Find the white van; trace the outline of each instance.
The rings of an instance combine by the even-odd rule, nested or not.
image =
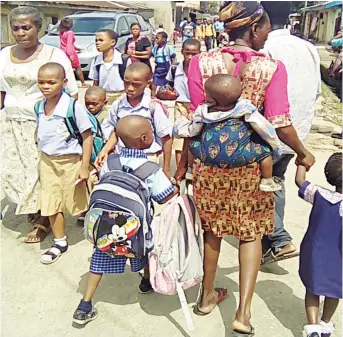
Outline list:
[[[91,62],[95,56],[99,54],[95,45],[95,36],[98,31],[102,29],[113,29],[118,35],[118,39],[116,48],[123,52],[125,44],[130,35],[130,27],[132,23],[139,23],[142,28],[142,35],[147,36],[151,39],[151,30],[148,25],[140,15],[134,13],[124,12],[92,12],[90,13],[76,13],[67,17],[73,20],[72,30],[75,35],[76,41],[75,45],[82,50],[78,54],[80,60],[82,71],[89,72]],[[60,43],[58,25],[56,25],[49,33],[42,37],[40,41],[45,44],[60,48]]]

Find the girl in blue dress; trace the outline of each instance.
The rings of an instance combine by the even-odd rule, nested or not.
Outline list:
[[[308,324],[304,326],[304,336],[311,337],[327,337],[331,336],[335,328],[331,319],[337,308],[339,301],[342,297],[342,216],[343,212],[342,177],[342,153],[335,153],[329,159],[325,167],[325,173],[328,183],[335,187],[335,191],[328,190],[306,181],[306,169],[302,166],[298,166],[296,177],[296,183],[299,188],[299,196],[313,205],[309,221],[309,226],[301,245],[300,252],[300,266],[299,273],[302,281],[306,288],[305,302]],[[325,297],[322,317],[319,322],[319,307],[320,295]]]

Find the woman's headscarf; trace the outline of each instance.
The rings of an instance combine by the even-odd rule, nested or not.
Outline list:
[[[265,12],[263,7],[258,2],[254,1],[223,1],[220,10],[220,19],[224,22],[226,30],[230,31],[236,29],[244,28],[245,27],[250,26],[259,21]]]

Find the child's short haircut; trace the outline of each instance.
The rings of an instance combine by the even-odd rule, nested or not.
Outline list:
[[[324,170],[328,183],[336,187],[342,187],[342,154],[341,152],[337,152],[332,155],[331,155],[326,164]]]
[[[151,79],[151,71],[150,67],[146,64],[141,62],[137,62],[133,63],[126,69],[125,74],[128,72],[137,72],[148,81]]]
[[[66,77],[66,73],[64,68],[61,64],[54,62],[49,62],[40,67],[39,72],[47,70],[53,71],[55,72],[57,76],[61,76],[62,79],[65,79]]]
[[[117,33],[113,30],[109,29],[102,29],[97,32],[99,33],[106,33],[109,37],[111,40],[115,40],[117,42],[118,37]]]
[[[205,83],[205,89],[206,93],[210,95],[210,97],[216,101],[217,105],[225,107],[229,106],[233,103],[237,102],[242,92],[242,88],[241,84],[240,79],[231,75],[225,74],[217,74],[210,77]]]
[[[189,40],[185,40],[182,45],[182,49],[183,49],[188,46],[194,46],[200,50],[201,50],[201,44],[199,40],[195,39],[187,39]]]
[[[85,93],[85,97],[92,95],[95,95],[99,97],[104,98],[105,101],[106,99],[106,91],[102,88],[98,86],[93,86],[89,88],[88,88],[86,92]]]
[[[167,39],[168,38],[168,34],[164,32],[160,32],[155,35],[157,35],[161,36],[163,39]]]

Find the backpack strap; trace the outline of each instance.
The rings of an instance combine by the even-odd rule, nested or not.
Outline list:
[[[149,107],[150,112],[152,117],[152,123],[154,120],[154,116],[156,108],[156,102],[153,100],[151,100]]]
[[[126,54],[122,54],[121,56],[122,60],[122,64],[119,65],[119,73],[122,80],[124,81],[125,72],[127,67],[128,59],[129,61],[129,56]]]
[[[39,110],[42,103],[42,101],[38,101],[35,105],[34,107],[34,111],[37,117],[39,114]]]
[[[177,66],[180,64],[174,64],[176,65],[172,65],[171,68],[172,82],[176,81],[175,80]]]
[[[131,173],[141,180],[144,181],[151,175],[160,168],[160,165],[156,163],[148,161],[149,162],[147,162],[143,164]]]
[[[107,162],[108,168],[110,171],[115,170],[122,170],[122,165],[120,161],[120,157],[119,154],[112,154],[108,156]]]
[[[71,137],[77,139],[80,145],[82,145],[83,141],[82,136],[80,132],[76,123],[75,112],[75,107],[76,101],[77,100],[72,97],[70,97],[67,114],[65,121],[66,126],[69,132]]]

